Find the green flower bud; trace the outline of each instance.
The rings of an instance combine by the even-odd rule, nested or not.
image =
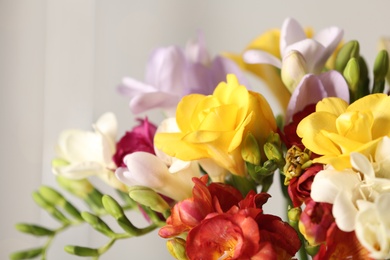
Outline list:
[[[261,155],[259,146],[254,136],[249,132],[246,136],[244,140],[244,142],[241,149],[241,155],[244,161],[248,162],[254,165],[259,165],[261,161]]]
[[[12,260],[31,259],[36,257],[42,254],[43,250],[43,248],[34,248],[26,250],[22,251],[19,251],[11,254],[10,257],[11,260]]]
[[[291,94],[292,93],[293,93],[296,87],[297,87],[301,80],[307,73],[306,61],[300,52],[293,50],[292,49],[283,59],[281,73],[282,80],[285,85]]]
[[[152,189],[147,187],[139,186],[133,186],[129,188],[129,195],[132,199],[141,204],[151,208],[152,210],[157,212],[164,213],[168,210],[170,209],[170,208],[167,202],[158,194]]]
[[[40,194],[45,200],[54,205],[64,206],[66,203],[66,199],[58,192],[52,188],[47,186],[42,186],[39,188],[39,192]]]
[[[123,210],[122,208],[117,201],[110,196],[108,195],[104,195],[102,199],[102,202],[104,207],[110,215],[111,215],[116,219],[117,219],[125,215]]]
[[[34,200],[38,205],[44,209],[49,213],[56,219],[63,223],[64,224],[69,224],[70,222],[63,213],[43,198],[38,192],[34,192],[32,195]]]
[[[55,233],[54,231],[41,226],[35,225],[33,224],[19,223],[14,227],[21,232],[31,234],[35,236],[49,236],[54,234]]]
[[[277,162],[285,161],[281,150],[277,145],[268,142],[264,144],[264,151],[268,160],[273,160]]]
[[[88,195],[90,193],[94,190],[94,188],[90,182],[86,179],[78,180],[69,179],[61,176],[57,176],[57,181],[61,187],[68,191],[69,192],[80,198],[85,199]]]
[[[102,233],[107,236],[112,237],[116,236],[115,235],[115,234],[104,221],[97,216],[92,214],[88,212],[82,212],[81,214],[84,220],[88,223],[96,230]]]
[[[97,249],[85,247],[75,246],[65,246],[65,248],[64,248],[67,253],[79,256],[91,256],[95,257],[99,256],[99,253]]]
[[[180,238],[175,238],[168,240],[166,245],[168,250],[175,259],[182,260],[187,260],[188,258],[186,254],[185,245],[186,247],[186,242],[184,239]]]
[[[375,60],[374,67],[374,84],[373,88],[372,93],[383,93],[385,84],[386,77],[389,69],[389,61],[388,52],[385,50],[381,50],[378,54]]]
[[[302,211],[303,210],[299,207],[294,207],[289,209],[287,214],[289,223],[294,229],[298,231],[298,225],[299,221]]]
[[[349,86],[350,92],[350,101],[352,102],[356,100],[357,99],[358,85],[360,77],[360,72],[358,59],[354,58],[351,58],[347,64],[344,70],[343,75],[347,82]]]
[[[315,256],[318,252],[320,248],[320,245],[315,245],[317,246],[306,244],[305,247],[306,252],[311,256]]]
[[[359,56],[360,47],[359,46],[359,42],[355,40],[353,40],[343,45],[343,46],[338,53],[335,62],[335,69],[340,72],[343,72],[347,64],[351,58],[358,58]]]

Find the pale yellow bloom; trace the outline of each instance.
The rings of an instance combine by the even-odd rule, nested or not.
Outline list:
[[[358,152],[372,158],[378,143],[384,136],[390,136],[390,97],[384,94],[374,94],[363,97],[349,106],[344,100],[337,98],[326,98],[317,104],[316,108],[316,112],[303,119],[297,127],[297,133],[302,139],[303,144],[309,149],[315,153],[322,156],[313,161],[315,162],[330,164],[338,170],[340,170],[351,167],[350,160],[350,152]]]
[[[219,84],[212,95],[207,96],[199,94],[192,94],[184,97],[177,106],[176,120],[180,131],[179,133],[158,133],[155,137],[155,146],[170,155],[185,161],[189,161],[210,158],[214,160],[218,165],[228,170],[234,174],[241,175],[245,175],[245,165],[241,155],[240,147],[243,137],[250,131],[262,147],[267,137],[271,132],[276,130],[276,123],[271,108],[263,96],[258,93],[249,91],[243,86],[238,83],[236,76],[231,74],[227,76],[227,83],[223,82]]]

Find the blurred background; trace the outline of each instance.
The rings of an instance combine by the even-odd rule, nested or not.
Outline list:
[[[280,28],[284,19],[289,16],[296,18],[304,27],[310,26],[316,31],[334,25],[343,28],[345,41],[355,39],[360,41],[360,50],[371,68],[378,49],[379,37],[390,36],[390,0],[370,1],[337,0],[319,1],[306,0],[294,1],[268,1],[248,0],[244,1],[208,0],[191,1],[187,0],[142,1],[120,0],[0,0],[0,167],[0,259],[7,259],[10,252],[40,245],[45,241],[17,232],[14,228],[16,222],[31,222],[55,226],[55,222],[32,202],[31,193],[42,184],[56,186],[55,179],[51,172],[50,161],[55,156],[54,147],[61,130],[71,128],[90,130],[93,122],[104,112],[111,111],[118,116],[120,136],[134,125],[134,117],[128,108],[128,99],[119,95],[115,89],[125,75],[143,81],[146,62],[151,51],[158,46],[178,45],[184,46],[189,38],[194,38],[199,30],[203,31],[209,51],[213,56],[223,51],[240,52],[252,39],[271,28]],[[153,233],[144,237],[122,241],[116,244],[102,259],[171,259],[165,248],[165,241]],[[107,239],[85,225],[56,237],[47,259],[80,259],[64,253],[63,246],[69,244],[96,247],[105,244]],[[283,215],[283,203],[275,187],[265,211]],[[272,99],[261,82],[252,80],[252,87]],[[158,123],[162,116],[159,112],[147,113],[151,121]],[[137,224],[143,225],[142,219],[135,214],[129,217]]]

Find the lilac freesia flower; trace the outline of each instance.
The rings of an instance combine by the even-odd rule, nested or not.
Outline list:
[[[140,113],[150,109],[159,108],[163,109],[169,115],[173,116],[177,104],[183,96],[193,93],[198,93],[207,95],[212,93],[214,89],[220,82],[225,80],[227,74],[232,73],[236,75],[242,84],[246,83],[243,74],[237,65],[229,59],[219,56],[211,60],[205,46],[202,36],[200,34],[196,40],[188,43],[185,50],[177,46],[161,47],[153,51],[147,64],[145,82],[141,82],[132,78],[127,77],[123,79],[122,83],[119,87],[119,92],[131,98],[130,103],[130,108],[133,113]]]
[[[329,71],[318,75],[310,74],[306,74],[301,80],[298,85],[293,92],[288,105],[286,115],[286,121],[288,124],[291,120],[293,115],[298,112],[304,109],[307,105],[319,102],[321,100],[326,97],[339,97],[349,103],[349,92],[348,85],[343,76],[339,72],[335,71]]]

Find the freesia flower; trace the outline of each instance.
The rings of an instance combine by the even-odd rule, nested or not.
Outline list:
[[[197,164],[186,164],[181,168],[178,169],[174,172],[170,172],[170,169],[161,159],[150,153],[142,152],[136,152],[126,156],[123,161],[127,167],[119,167],[115,172],[116,177],[122,182],[128,186],[133,186],[137,185],[149,187],[159,193],[177,201],[185,199],[191,196],[192,185],[190,181],[192,177],[201,175]],[[179,178],[178,175],[184,175]]]
[[[376,259],[390,259],[390,232],[389,234],[390,226],[390,192],[381,194],[373,203],[359,203],[359,211],[357,215],[355,232],[361,244],[370,252],[370,256]]]
[[[138,151],[142,151],[150,153],[154,153],[154,149],[153,140],[157,127],[149,122],[147,118],[144,120],[138,119],[139,125],[135,127],[130,131],[126,132],[124,136],[120,139],[116,145],[116,152],[113,157],[113,159],[117,167],[124,166],[123,158],[128,154]]]
[[[347,102],[339,98],[326,98],[319,102],[316,107],[316,112],[309,115],[300,122],[297,128],[297,133],[302,139],[302,143],[309,149],[320,156],[312,161],[326,164],[330,164],[338,170],[340,170],[351,167],[350,158],[350,152],[359,152],[369,157],[373,157],[378,142],[385,136],[390,136],[390,114],[386,112],[390,110],[390,97],[384,94],[374,94],[363,97],[352,104],[348,106]]]
[[[310,198],[311,186],[315,176],[319,171],[323,169],[323,165],[319,164],[315,164],[305,170],[303,174],[297,177],[292,178],[290,181],[288,188],[288,193],[292,201],[294,207],[298,207],[302,205],[306,200]]]
[[[349,90],[348,85],[343,76],[339,72],[335,71],[330,71],[317,75],[311,74],[307,74],[303,76],[298,84],[292,93],[290,100],[288,104],[286,115],[286,122],[290,122],[292,117],[295,113],[304,109],[307,105],[314,104],[320,101],[324,98],[329,97],[338,97],[342,99],[347,102],[349,102]]]
[[[199,94],[194,94],[184,97],[178,105],[177,110],[176,119],[180,132],[178,133],[157,133],[155,137],[155,146],[170,155],[185,161],[197,160],[207,158],[213,159],[218,165],[228,170],[234,174],[241,175],[245,175],[245,165],[241,156],[240,146],[243,138],[249,131],[253,134],[260,145],[264,144],[266,139],[271,132],[276,130],[276,123],[271,108],[263,96],[258,93],[249,91],[243,86],[239,84],[237,78],[233,75],[228,75],[227,79],[227,83],[223,82],[219,84],[212,95],[207,96]]]
[[[337,27],[329,27],[320,31],[311,38],[307,38],[303,28],[301,26],[294,18],[287,18],[283,23],[280,35],[280,41],[279,46],[282,59],[283,61],[291,51],[296,51],[301,54],[303,59],[305,62],[306,73],[312,73],[317,74],[321,72],[327,60],[332,54],[343,37],[343,31]],[[282,68],[282,62],[279,58],[272,55],[270,53],[258,50],[248,50],[244,55],[245,61],[249,63],[261,63],[270,64],[279,68]]]
[[[281,106],[283,111],[287,110],[287,105],[291,95],[284,85],[281,79],[279,70],[273,66],[268,64],[254,64],[246,62],[243,57],[244,53],[249,50],[259,50],[270,54],[280,59],[279,43],[280,39],[280,29],[271,29],[262,34],[249,43],[247,47],[240,53],[237,54],[228,52],[222,54],[236,62],[242,70],[250,72],[261,79],[268,87]]]
[[[312,199],[318,202],[325,202],[333,204],[333,213],[337,226],[343,231],[349,232],[355,230],[357,216],[360,210],[358,205],[365,202],[375,202],[380,195],[386,193],[390,193],[390,175],[387,169],[390,162],[389,150],[390,138],[386,137],[379,143],[375,153],[375,162],[371,163],[365,156],[359,153],[351,153],[351,163],[354,170],[350,169],[345,169],[342,171],[338,171],[331,168],[326,169],[317,173],[312,184],[312,188],[311,195]]]
[[[168,115],[173,115],[177,104],[182,97],[191,93],[211,94],[217,84],[225,78],[227,74],[234,73],[243,81],[245,80],[238,66],[231,60],[218,55],[215,59],[211,60],[207,51],[205,45],[202,35],[199,35],[197,40],[190,42],[185,50],[176,46],[172,46],[164,48],[157,48],[150,56],[146,70],[146,75],[144,83],[129,77],[124,78],[122,83],[119,87],[120,93],[131,98],[130,107],[133,113],[139,113],[150,109],[161,108],[165,110]]]
[[[355,232],[345,232],[340,230],[334,222],[327,231],[327,235],[326,242],[321,245],[319,250],[317,254],[313,258],[313,260],[343,259],[366,260],[370,260],[369,253],[360,243],[356,236]]]
[[[316,202],[311,199],[306,200],[306,205],[300,217],[299,224],[299,229],[302,234],[311,246],[315,246],[325,242],[327,237],[327,231],[334,222],[334,218],[332,215],[332,205],[328,203],[322,203]]]
[[[56,151],[58,157],[52,168],[53,173],[71,179],[84,179],[94,175],[98,176],[111,186],[118,189],[124,190],[124,185],[116,179],[113,171],[116,167],[112,159],[115,152],[115,147],[117,131],[117,121],[115,115],[111,113],[104,113],[93,126],[94,132],[79,130],[65,130],[60,135]],[[63,163],[59,164],[60,159]]]

